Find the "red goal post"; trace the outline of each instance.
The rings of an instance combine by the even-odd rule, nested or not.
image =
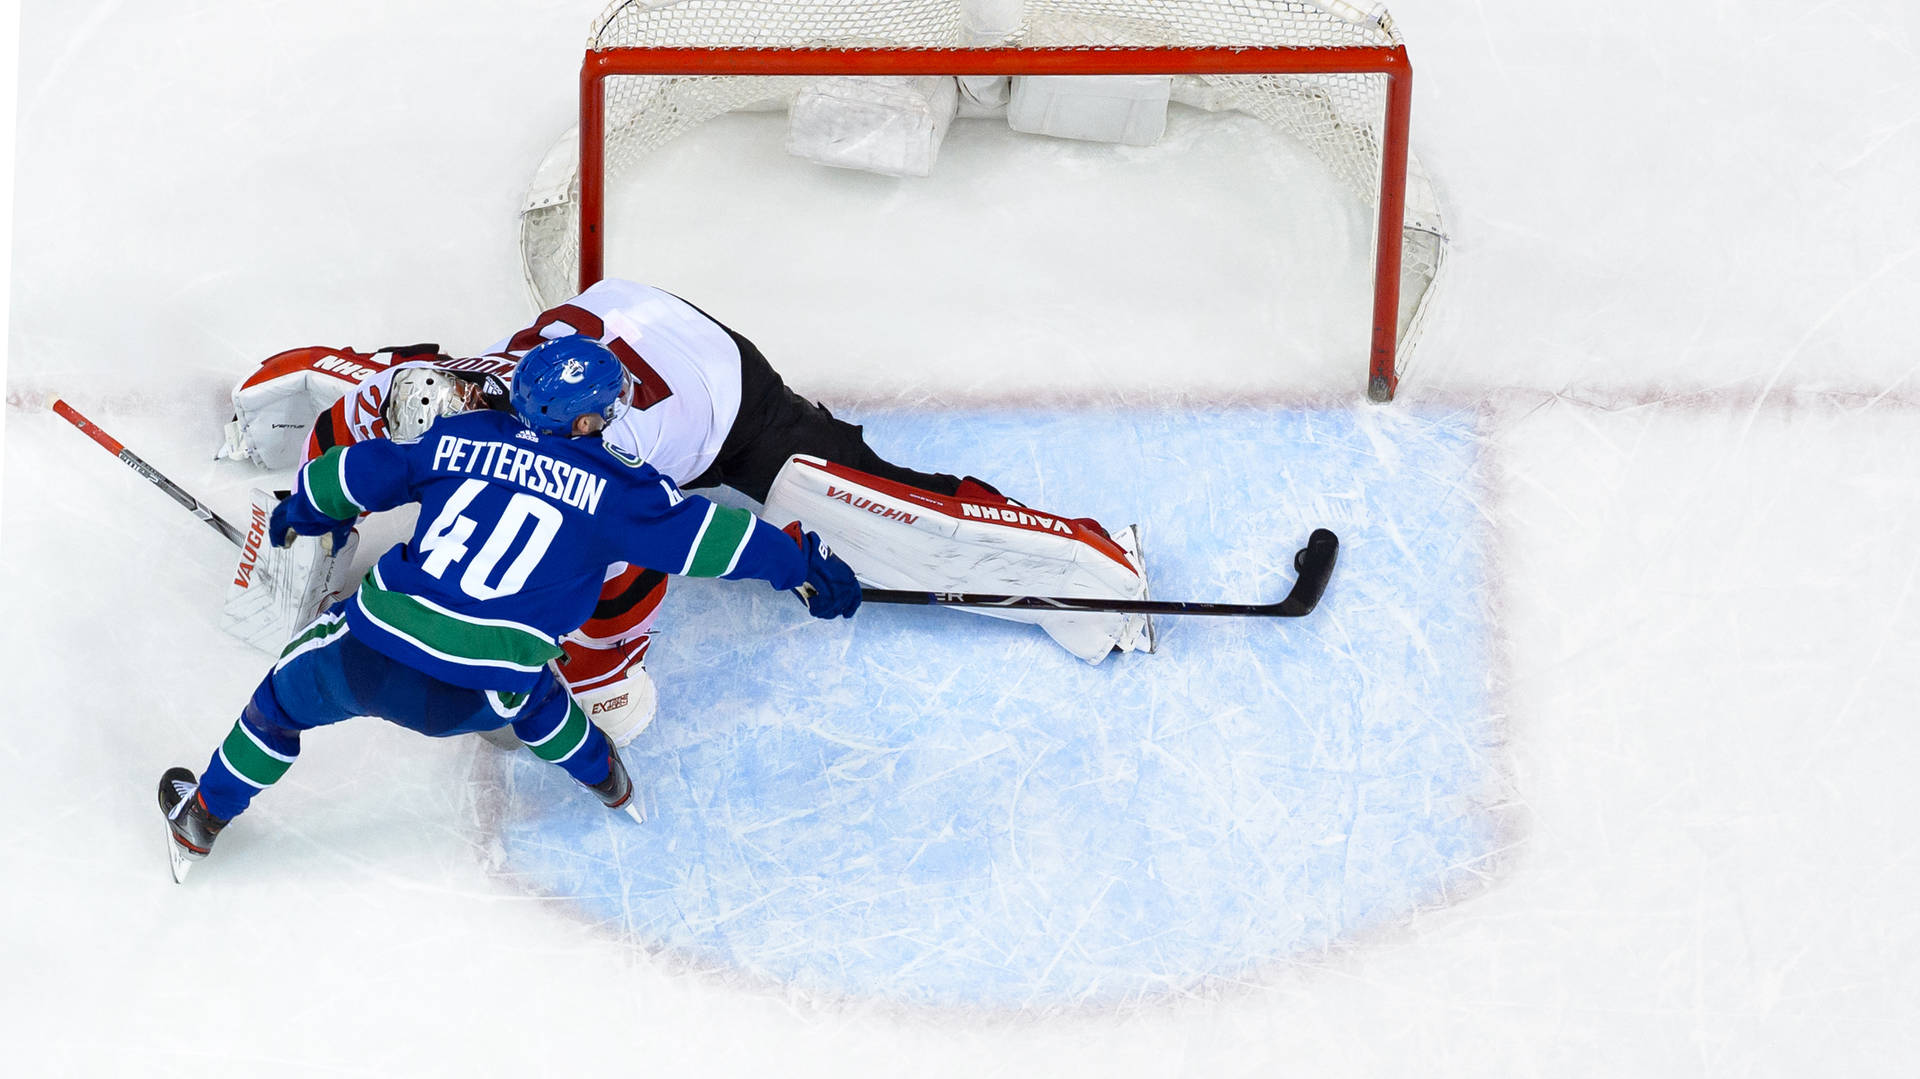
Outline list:
[[[799,85],[809,78],[836,76],[1168,75],[1225,89],[1228,107],[1248,111],[1303,136],[1377,212],[1367,394],[1376,401],[1391,400],[1444,254],[1445,238],[1422,175],[1422,213],[1408,214],[1412,72],[1405,48],[1383,10],[1367,15],[1374,44],[1328,43],[1349,34],[1355,14],[1325,15],[1319,4],[1295,0],[1226,4],[1213,0],[1133,0],[1101,5],[1029,0],[1027,8],[1072,8],[1076,28],[1089,25],[1083,10],[1153,8],[1158,19],[1144,32],[1138,18],[1121,33],[1100,31],[1086,44],[1002,44],[980,47],[942,47],[916,43],[932,34],[879,35],[867,28],[750,27],[726,23],[694,33],[676,27],[653,35],[609,32],[626,21],[656,19],[664,7],[699,13],[736,7],[764,15],[770,6],[742,0],[616,0],[598,22],[581,70],[577,179],[565,192],[578,209],[575,235],[534,240],[528,222],[563,200],[539,195],[540,179],[523,213],[522,244],[531,288],[546,303],[534,263],[576,238],[577,265],[574,285],[582,289],[604,277],[606,189],[626,143],[640,143],[643,152],[707,118],[736,107],[750,94],[727,99],[715,89],[751,77],[768,85]],[[1251,31],[1201,20],[1195,30],[1168,29],[1166,11],[1226,9],[1237,19],[1248,8],[1281,11],[1287,28]],[[1099,44],[1099,40],[1220,34],[1226,41],[1290,37],[1301,10],[1340,28],[1332,33],[1316,24],[1302,37],[1308,44]],[[610,102],[609,85],[664,87],[668,98],[646,89],[635,101]],[[952,0],[885,0],[863,7],[919,11]],[[1404,240],[1411,235],[1421,246],[1417,267],[1408,267]],[[912,44],[870,44],[898,35]],[[805,2],[771,8],[806,9]]]

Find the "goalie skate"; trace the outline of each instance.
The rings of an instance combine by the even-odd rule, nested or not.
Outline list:
[[[1123,652],[1139,651],[1151,654],[1157,651],[1157,629],[1151,615],[1142,614],[1129,617],[1115,645],[1116,649]],[[1151,588],[1145,566],[1139,526],[1134,523],[1115,533],[1111,537],[1126,555],[1141,580],[1141,599],[1151,599]]]

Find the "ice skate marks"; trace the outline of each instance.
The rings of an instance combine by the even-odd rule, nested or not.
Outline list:
[[[617,830],[530,759],[507,758],[500,849],[504,874],[647,950],[813,992],[933,1006],[1056,1007],[1146,999],[1229,982],[1359,936],[1472,889],[1499,843],[1497,733],[1491,724],[1474,418],[1368,409],[1326,412],[906,414],[868,417],[874,443],[892,458],[981,474],[1036,506],[1143,523],[1157,591],[1198,598],[1275,599],[1292,578],[1289,556],[1316,523],[1336,526],[1345,542],[1341,568],[1319,611],[1301,620],[1165,619],[1158,656],[1122,656],[1088,668],[1030,628],[948,611],[866,608],[849,624],[807,623],[784,596],[749,587],[686,583],[671,598],[650,664],[661,691],[660,718],[626,753],[650,823]]]

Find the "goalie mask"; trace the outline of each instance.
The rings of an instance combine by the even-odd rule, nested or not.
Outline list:
[[[400,369],[393,375],[387,401],[382,410],[389,438],[396,441],[412,441],[421,437],[438,418],[467,412],[474,405],[472,387],[454,374],[434,367],[423,366]]]

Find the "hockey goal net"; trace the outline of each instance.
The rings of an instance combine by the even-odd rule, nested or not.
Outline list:
[[[1338,0],[802,0],[614,0],[593,23],[581,76],[579,129],[554,148],[536,176],[520,217],[523,266],[536,303],[551,307],[603,276],[605,192],[624,169],[699,124],[736,109],[778,107],[821,78],[841,76],[1171,75],[1173,102],[1214,111],[1237,109],[1303,142],[1374,215],[1372,324],[1368,336],[1368,393],[1374,400],[1391,400],[1443,264],[1446,240],[1430,185],[1408,147],[1412,68],[1389,14]]]

